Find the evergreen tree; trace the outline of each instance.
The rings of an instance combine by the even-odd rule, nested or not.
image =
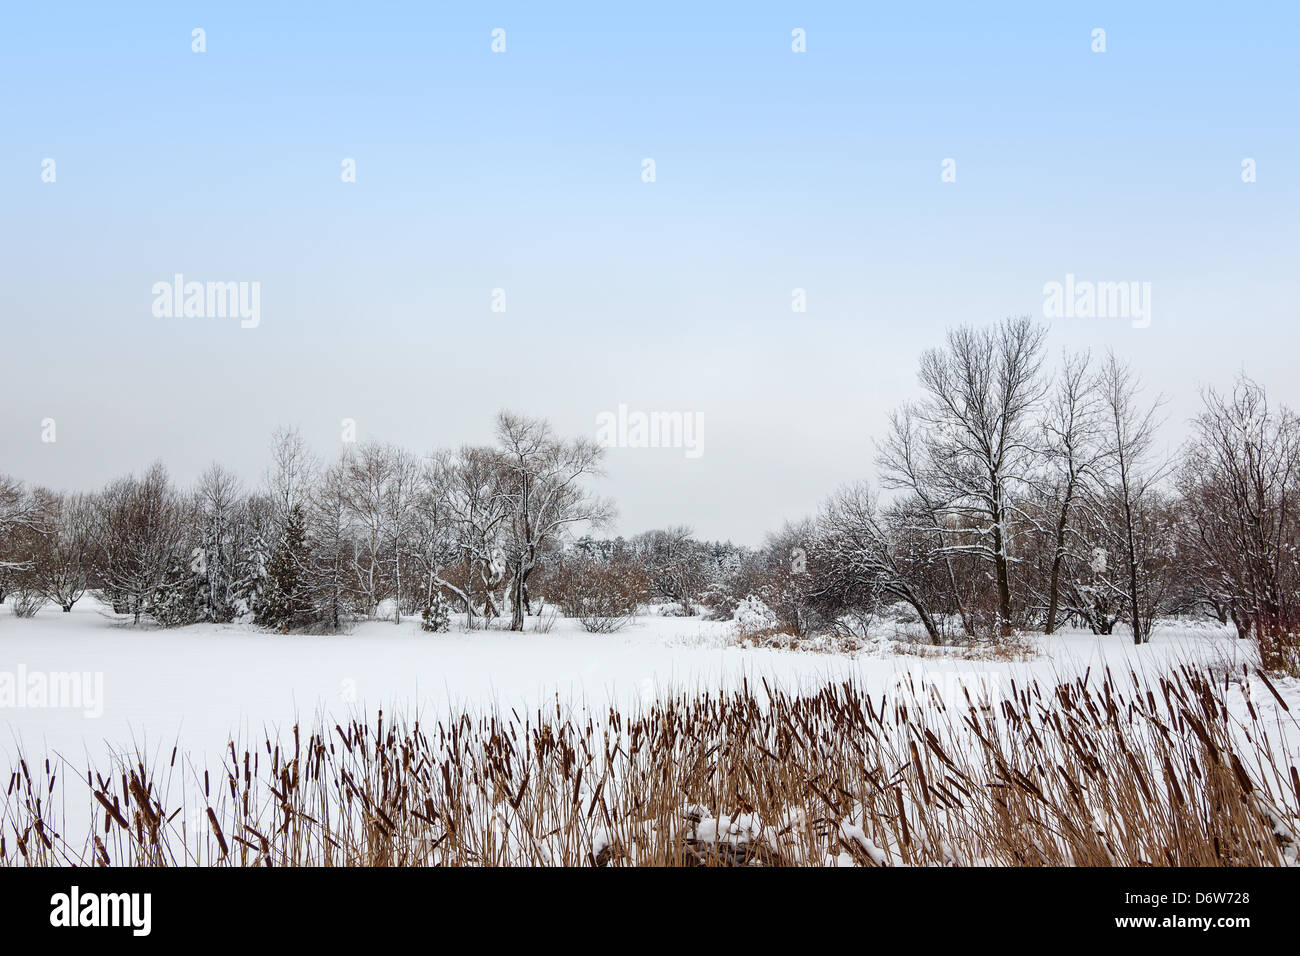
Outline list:
[[[241,554],[235,582],[232,587],[232,612],[234,620],[242,623],[257,620],[265,599],[270,554],[265,538],[259,531],[253,531]]]
[[[173,565],[164,579],[148,597],[147,606],[148,613],[161,627],[179,627],[207,619],[202,616],[202,608],[205,580],[196,570],[193,564],[188,565],[182,560],[178,560]]]
[[[308,576],[305,516],[301,505],[295,504],[289,511],[282,539],[267,565],[264,601],[257,612],[257,623],[285,630],[305,624],[312,618]]]
[[[422,627],[425,631],[438,632],[447,632],[450,627],[451,612],[450,605],[440,591],[435,593],[431,602],[424,610],[422,614]]]
[[[203,622],[224,621],[223,594],[221,579],[220,549],[214,541],[210,528],[205,528],[201,547],[197,549],[190,567],[198,578],[195,596],[195,620]]]

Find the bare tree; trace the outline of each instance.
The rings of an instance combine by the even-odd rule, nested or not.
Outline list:
[[[1105,460],[1108,449],[1103,439],[1105,422],[1097,381],[1090,369],[1090,358],[1085,352],[1065,356],[1043,421],[1046,499],[1052,509],[1051,551],[1044,633],[1053,634],[1058,622],[1061,574],[1067,558],[1072,517],[1075,509],[1084,498],[1097,471]]]
[[[26,569],[29,565],[28,559],[22,555],[21,540],[41,531],[42,527],[40,511],[33,497],[26,492],[21,482],[7,475],[0,474],[0,603],[4,599],[15,572]]]
[[[345,596],[349,555],[353,553],[352,523],[348,479],[348,459],[343,455],[336,463],[323,471],[314,487],[307,518],[312,546],[311,585],[316,594],[324,621],[332,630],[339,631],[347,605]]]
[[[965,633],[970,637],[975,636],[975,623],[959,583],[951,543],[956,540],[953,528],[954,522],[948,512],[937,481],[931,471],[933,466],[926,456],[927,446],[918,427],[919,413],[914,405],[906,404],[891,414],[889,434],[878,448],[877,463],[881,471],[882,486],[888,490],[905,492],[907,499],[896,513],[912,519],[898,529],[929,552],[931,561],[942,565],[952,611],[959,615]],[[915,588],[918,599],[922,590],[918,583]]]
[[[920,578],[913,564],[914,559],[900,543],[905,538],[882,522],[875,498],[864,483],[840,489],[824,505],[816,521],[816,536],[812,556],[812,599],[830,603],[830,617],[836,617],[846,606],[875,601],[878,596],[886,595],[912,606],[931,641],[941,643],[941,633],[922,591],[915,582]],[[921,555],[921,564],[928,564],[929,555]],[[909,517],[898,523],[905,526],[913,520]]]
[[[393,465],[391,450],[377,441],[367,441],[347,454],[345,470],[348,506],[357,530],[351,563],[354,585],[361,598],[366,614],[373,619],[381,600],[386,596],[383,565],[388,534],[388,485]]]
[[[392,561],[392,577],[395,607],[394,622],[400,624],[403,599],[403,555],[409,550],[415,517],[415,507],[419,492],[421,468],[417,458],[398,446],[388,446],[388,465],[383,498],[383,513],[387,530],[387,549]]]
[[[469,601],[465,591],[445,578],[443,571],[461,555],[454,512],[452,485],[456,482],[453,457],[443,451],[429,455],[420,470],[412,510],[412,520],[409,538],[409,550],[411,561],[423,582],[422,604],[425,608],[432,606],[436,592],[442,589],[450,591],[468,608]]]
[[[1148,587],[1145,565],[1156,562],[1154,552],[1161,544],[1151,517],[1158,483],[1168,470],[1164,464],[1153,460],[1153,448],[1162,399],[1158,398],[1147,406],[1139,400],[1141,385],[1138,376],[1127,363],[1121,363],[1112,352],[1102,370],[1099,386],[1109,448],[1105,466],[1100,475],[1099,506],[1108,519],[1107,530],[1119,544],[1116,549],[1123,559],[1123,574],[1116,586],[1121,589],[1132,629],[1134,644],[1145,644],[1150,638],[1149,625],[1155,610],[1155,590]]]
[[[592,440],[581,438],[566,442],[555,437],[547,421],[502,411],[497,418],[497,437],[500,448],[498,460],[502,475],[502,494],[508,506],[507,562],[509,567],[512,614],[511,630],[523,630],[527,598],[527,582],[543,549],[558,542],[561,535],[574,525],[601,526],[613,518],[612,504],[591,494],[583,485],[588,478],[601,475],[602,448]]]
[[[915,423],[908,440],[920,443],[908,451],[911,460],[906,471],[895,467],[897,455],[886,455],[887,479],[894,485],[907,487],[932,509],[938,527],[960,529],[961,535],[943,546],[943,550],[971,556],[992,566],[996,597],[996,629],[1004,633],[1010,630],[1014,610],[1009,568],[1020,515],[1017,499],[1028,484],[1038,451],[1033,419],[1046,390],[1041,372],[1044,330],[1024,316],[987,328],[959,327],[949,331],[946,346],[923,353],[918,376],[925,395],[907,414]]]
[[[690,616],[696,615],[696,606],[707,583],[707,572],[705,548],[694,536],[692,528],[686,525],[675,525],[641,533],[633,538],[632,547],[656,594],[679,605],[683,614]]]
[[[233,616],[233,590],[235,570],[239,555],[240,529],[244,506],[243,483],[231,472],[214,461],[203,473],[195,493],[195,516],[199,526],[196,530],[202,556],[201,563],[203,618],[215,621],[229,621]]]
[[[1194,435],[1185,452],[1178,483],[1191,520],[1184,524],[1184,537],[1195,565],[1206,569],[1243,636],[1254,630],[1267,666],[1279,666],[1285,653],[1282,644],[1297,626],[1295,600],[1300,577],[1300,421],[1289,408],[1271,409],[1263,388],[1242,375],[1230,396],[1209,390],[1203,394],[1204,411],[1194,420]]]
[[[497,452],[488,448],[464,446],[446,461],[441,485],[450,513],[464,574],[465,587],[462,593],[467,619],[467,628],[473,629],[476,611],[474,595],[477,591],[483,595],[485,617],[489,620],[501,614],[492,590],[501,584],[504,555],[500,545],[504,526],[510,512],[508,499],[502,487],[503,475]]]
[[[273,432],[271,442],[271,464],[266,473],[264,480],[266,491],[274,506],[276,520],[282,530],[290,512],[295,505],[306,509],[311,486],[318,466],[317,459],[297,428],[281,426]]]
[[[34,496],[40,511],[40,531],[31,535],[30,567],[23,575],[43,597],[69,612],[88,588],[94,560],[91,536],[93,517],[90,499],[80,495],[70,495],[38,489]]]
[[[98,575],[114,604],[132,614],[136,623],[168,583],[168,576],[178,563],[189,558],[184,552],[187,506],[171,487],[165,467],[155,463],[141,478],[129,477],[113,482],[96,500],[94,538],[99,562]]]

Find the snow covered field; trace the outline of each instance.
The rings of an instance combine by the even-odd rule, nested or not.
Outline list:
[[[529,621],[530,631],[423,632],[417,621],[364,623],[342,636],[284,636],[243,626],[137,627],[88,597],[69,614],[47,608],[31,619],[0,618],[0,717],[5,723],[0,762],[9,778],[20,751],[43,794],[39,812],[62,837],[49,861],[156,861],[142,830],[123,848],[123,822],[105,852],[78,836],[107,826],[83,784],[87,767],[108,776],[98,800],[127,800],[126,768],[144,762],[150,803],[180,834],[169,861],[226,860],[209,839],[207,773],[230,763],[229,740],[242,761],[269,757],[268,786],[290,789],[274,768],[281,752],[298,753],[291,726],[323,731],[309,746],[311,768],[340,740],[353,757],[370,753],[345,741],[382,709],[386,728],[415,717],[466,731],[451,747],[442,731],[386,746],[390,767],[417,761],[393,792],[452,802],[415,817],[396,799],[403,839],[375,844],[361,817],[331,812],[338,861],[384,862],[394,846],[406,861],[437,862],[447,833],[446,862],[603,862],[606,850],[628,860],[667,860],[685,847],[720,847],[816,865],[1003,864],[1164,861],[1172,847],[1200,866],[1209,862],[1296,861],[1290,770],[1300,759],[1300,681],[1275,679],[1273,690],[1250,671],[1252,647],[1222,628],[1187,622],[1159,627],[1150,645],[1135,648],[1126,635],[1029,636],[1012,653],[901,644],[888,623],[876,641],[853,653],[760,648],[741,642],[732,623],[644,614],[616,635],[589,635],[573,620]],[[969,712],[971,730],[1009,740],[1034,723],[1063,750],[1028,748],[1034,732],[1003,752],[1033,774],[1092,774],[1080,745],[1122,774],[1092,780],[1087,809],[1061,788],[1036,797],[1069,819],[1070,840],[1030,805],[988,801],[1012,771],[977,780],[993,763],[966,753],[945,728],[965,728]],[[757,734],[758,771],[784,789],[762,818],[741,806],[700,804],[698,770],[720,748],[729,755],[708,773],[731,774],[757,724],[699,706],[699,693],[741,688],[775,720]],[[1210,827],[1210,835],[1177,836],[1161,812],[1125,802],[1200,751],[1191,710],[1205,705],[1220,728],[1217,747],[1241,753],[1254,783],[1239,788],[1243,765],[1209,758],[1217,781],[1195,799],[1210,817],[1190,813],[1179,826]],[[240,861],[321,862],[282,823],[273,848],[262,836],[282,802],[247,798],[248,776],[237,771],[213,792],[225,833],[255,835],[261,844],[240,840]],[[496,714],[532,722],[536,753],[507,774],[483,750],[482,724],[459,717]],[[923,770],[914,744],[919,736],[949,750],[966,799],[933,818]],[[631,714],[668,695],[681,695],[665,720],[607,722],[608,707]],[[377,766],[363,761],[344,778],[305,773],[337,801]],[[869,757],[863,757],[863,713],[886,714],[881,695],[896,702]],[[794,733],[788,697],[766,697],[762,683],[820,705]],[[14,834],[30,831],[35,800],[30,790],[7,805]],[[941,745],[914,723],[942,696]],[[902,844],[893,819],[903,805],[913,831],[930,833],[931,843]],[[1214,670],[1212,683],[1159,679],[1183,665]],[[297,818],[312,823],[319,797],[294,789]],[[1111,731],[1146,753],[1128,760],[1141,785],[1132,783]],[[1057,696],[1052,687],[1088,673],[1088,703],[1080,707],[1079,684]],[[579,739],[591,777],[567,777]],[[1195,792],[1203,770],[1180,765],[1183,792]],[[613,781],[603,818],[590,816],[608,774]],[[831,805],[838,842],[813,825]],[[653,773],[631,756],[648,734]],[[663,745],[658,732],[693,723],[694,731]],[[966,694],[1009,706],[969,711]],[[460,783],[448,797],[438,776],[453,769]],[[813,783],[844,778],[832,800]],[[854,696],[824,691],[828,682],[854,684]],[[485,777],[459,777],[469,767],[498,767]],[[629,748],[606,751],[610,727]],[[886,777],[907,783],[880,788],[881,760]],[[1128,728],[1135,706],[1148,715]],[[1219,724],[1219,697],[1230,719]]]
[[[1224,627],[1161,626],[1148,646],[1136,649],[1122,633],[1101,638],[1081,631],[1031,639],[1031,661],[916,657],[887,642],[854,655],[741,647],[731,624],[679,617],[640,616],[624,631],[611,635],[587,635],[574,620],[558,618],[549,633],[526,631],[422,632],[417,619],[363,623],[344,636],[282,636],[239,625],[198,625],[168,630],[134,626],[88,596],[67,615],[50,606],[29,620],[0,616],[0,749],[6,766],[19,744],[28,756],[58,753],[74,767],[104,763],[109,753],[141,752],[165,758],[176,745],[198,764],[217,762],[228,740],[248,740],[327,717],[330,723],[383,708],[385,713],[434,719],[452,712],[526,712],[543,705],[601,714],[609,705],[629,710],[672,692],[732,688],[766,679],[789,692],[850,679],[876,696],[908,677],[941,692],[958,692],[961,684],[1005,696],[1014,680],[1067,678],[1106,667],[1152,675],[1185,661],[1230,665],[1239,673],[1251,650]],[[1279,709],[1270,693],[1256,684],[1252,700],[1269,724]],[[1300,714],[1300,683],[1277,685]],[[1242,689],[1234,685],[1229,702],[1244,709]],[[1288,733],[1288,754],[1296,756],[1300,734]],[[80,674],[56,693],[57,675]],[[44,695],[33,689],[43,681],[52,689]]]

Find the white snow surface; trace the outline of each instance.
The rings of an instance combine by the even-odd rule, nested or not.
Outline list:
[[[102,678],[102,715],[89,717],[84,706],[32,706],[32,699],[0,702],[0,768],[8,769],[19,745],[29,758],[58,755],[77,768],[106,766],[110,754],[142,753],[152,761],[166,761],[175,745],[197,765],[218,766],[226,743],[289,734],[293,723],[338,722],[381,709],[393,718],[436,720],[461,711],[524,715],[542,706],[599,717],[610,705],[630,712],[675,692],[735,689],[746,679],[761,692],[762,679],[789,692],[815,688],[827,681],[852,680],[874,695],[886,694],[902,678],[942,693],[985,687],[996,697],[1011,692],[1011,681],[1069,679],[1091,668],[1154,675],[1184,661],[1214,663],[1240,671],[1250,646],[1218,626],[1168,625],[1158,628],[1150,644],[1136,649],[1125,634],[1098,637],[1081,631],[1030,639],[1037,656],[1026,662],[906,656],[885,639],[854,655],[740,646],[732,623],[645,614],[614,635],[587,635],[576,621],[559,618],[549,632],[498,630],[433,634],[420,630],[418,617],[358,624],[350,633],[330,636],[279,635],[244,625],[197,625],[175,629],[134,626],[87,595],[69,614],[48,606],[31,619],[19,619],[0,606],[0,677],[75,672]],[[1266,721],[1300,715],[1300,681],[1275,682],[1292,708],[1285,716],[1268,690],[1252,681],[1229,691],[1233,707],[1244,711],[1247,692]],[[1294,759],[1300,740],[1288,733],[1287,753]]]

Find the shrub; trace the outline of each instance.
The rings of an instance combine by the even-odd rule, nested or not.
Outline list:
[[[12,603],[12,613],[19,618],[31,618],[47,603],[46,598],[36,590],[25,588],[21,588],[12,592],[10,596]]]
[[[168,628],[184,626],[195,622],[201,581],[181,565],[173,569],[164,582],[157,587],[149,597],[147,603],[148,613],[160,627]]]
[[[450,625],[450,607],[444,596],[439,592],[434,595],[432,602],[422,611],[422,630],[440,633],[449,631]]]
[[[550,577],[551,597],[566,617],[576,618],[589,633],[613,633],[625,627],[635,615],[639,605],[647,596],[650,582],[638,566],[628,561],[605,561],[589,558],[558,561]]]
[[[737,630],[743,638],[769,632],[776,628],[779,622],[776,614],[757,596],[750,594],[740,601],[732,617]]]
[[[551,633],[559,613],[557,609],[549,607],[540,608],[535,617],[533,627],[533,631],[537,633]]]
[[[1270,617],[1260,616],[1253,629],[1262,664],[1265,669],[1300,678],[1300,614],[1278,615]]]

